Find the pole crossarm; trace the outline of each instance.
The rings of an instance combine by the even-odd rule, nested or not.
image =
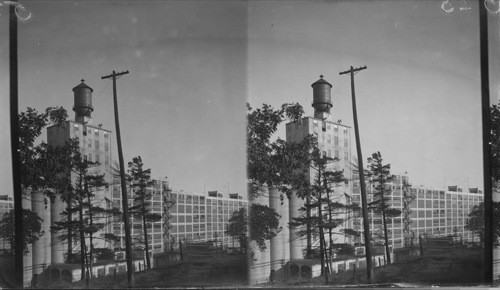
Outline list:
[[[101,79],[105,79],[119,76],[124,75],[129,73],[128,69],[127,71],[116,73],[114,70],[112,74],[105,76],[101,77]]]
[[[339,73],[339,75],[341,75],[349,73],[353,73],[357,71],[361,71],[362,70],[367,69],[367,66],[360,67],[358,68],[353,68],[351,65],[350,70],[344,71]]]

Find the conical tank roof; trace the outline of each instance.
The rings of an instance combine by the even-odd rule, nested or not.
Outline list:
[[[320,75],[320,79],[315,82],[311,85],[313,87],[318,84],[326,84],[330,86],[332,89],[332,85],[330,83],[323,79],[323,75]]]
[[[80,84],[74,87],[72,90],[75,91],[75,90],[84,88],[89,89],[93,92],[93,89],[87,85],[85,84],[84,79],[82,79]]]

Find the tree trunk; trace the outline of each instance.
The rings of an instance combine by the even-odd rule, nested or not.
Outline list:
[[[384,233],[385,247],[387,259],[387,264],[391,264],[391,258],[390,254],[388,238],[387,227],[387,223],[386,218],[385,211],[382,207],[383,226],[384,228]],[[382,204],[384,204],[383,201]]]
[[[307,221],[306,228],[306,237],[307,241],[306,254],[306,258],[309,259],[311,258],[312,248],[312,235],[311,226],[309,221],[311,220],[311,216],[310,199],[311,201],[310,193],[307,193],[306,200],[306,216],[308,223]]]
[[[93,220],[92,207],[90,197],[90,195],[88,195],[89,211],[89,220],[90,224],[89,239],[89,272],[90,278],[92,278],[93,262]],[[88,188],[85,189],[88,190]]]
[[[321,267],[321,275],[325,275],[325,254],[323,241],[324,237],[322,218],[322,208],[320,200],[318,203],[318,213],[319,229],[320,247]]]
[[[85,255],[86,257],[85,248],[85,237],[84,233],[83,216],[83,208],[81,204],[82,204],[81,197],[79,199],[80,203],[79,214],[79,223],[80,243],[80,248],[81,256],[80,254],[81,269],[82,273],[81,274],[81,279],[84,280],[85,278]]]
[[[73,229],[72,225],[71,198],[68,198],[67,204],[68,222],[68,229],[67,227],[68,233],[68,239],[67,237],[68,243],[68,248],[67,261],[68,263],[72,263],[72,237]]]
[[[143,224],[144,239],[145,245],[145,251],[146,259],[147,269],[151,269],[149,254],[149,250],[148,233],[146,223],[146,217],[144,213],[143,214],[142,216]]]

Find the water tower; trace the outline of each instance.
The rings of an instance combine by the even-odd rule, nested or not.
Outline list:
[[[92,99],[92,95],[93,89],[86,85],[82,79],[80,84],[73,88],[74,96],[74,103],[73,110],[75,113],[75,121],[80,123],[87,124],[91,125],[92,123],[91,113],[93,112]]]
[[[331,91],[332,85],[323,79],[323,75],[320,75],[320,79],[312,84],[313,92],[313,101],[312,105],[314,108],[314,118],[324,119],[330,117],[330,110],[333,106],[331,100]]]

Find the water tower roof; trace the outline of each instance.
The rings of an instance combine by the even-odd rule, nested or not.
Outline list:
[[[317,84],[326,84],[330,86],[331,87],[333,86],[328,82],[323,79],[323,75],[320,75],[320,79],[315,82],[311,85],[312,87]]]
[[[74,91],[78,89],[85,88],[90,89],[93,93],[93,89],[84,83],[84,79],[82,79],[80,84],[76,86],[72,89]]]

